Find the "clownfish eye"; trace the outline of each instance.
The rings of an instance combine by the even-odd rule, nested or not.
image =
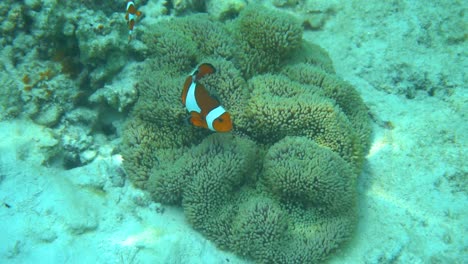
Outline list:
[[[223,118],[218,118],[219,123],[220,122],[223,122]]]

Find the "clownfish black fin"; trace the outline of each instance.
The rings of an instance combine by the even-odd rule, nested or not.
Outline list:
[[[212,64],[208,63],[202,63],[196,68],[192,74],[192,76],[194,76],[195,81],[197,81],[206,75],[215,73],[216,71],[216,70]]]
[[[211,94],[210,96],[215,99],[218,103],[222,104],[222,102],[219,97],[219,96],[215,94]]]

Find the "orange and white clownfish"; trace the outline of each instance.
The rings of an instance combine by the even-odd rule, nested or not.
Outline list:
[[[216,99],[211,96],[202,84],[198,83],[198,80],[204,76],[215,72],[215,68],[210,63],[203,63],[198,66],[187,78],[184,84],[182,95],[182,102],[186,109],[191,114],[190,121],[194,126],[207,128],[216,132],[228,132],[232,130],[232,123],[230,115],[220,104]]]
[[[126,13],[125,18],[127,22],[129,31],[129,42],[132,38],[133,31],[136,21],[137,17],[141,16],[142,13],[136,9],[134,2],[135,1],[130,0],[128,2],[127,0]]]

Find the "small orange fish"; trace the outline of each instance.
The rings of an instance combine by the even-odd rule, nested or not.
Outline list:
[[[210,95],[203,85],[198,83],[199,79],[208,74],[215,73],[215,68],[210,63],[203,63],[196,68],[187,78],[184,84],[182,95],[182,102],[186,109],[191,114],[190,121],[194,126],[206,128],[216,132],[228,132],[232,130],[232,123],[230,115],[220,104],[217,100]]]
[[[126,13],[125,18],[127,22],[129,31],[129,42],[132,38],[133,32],[137,17],[141,16],[142,13],[136,9],[134,2],[135,1],[130,0],[128,1],[127,2]]]

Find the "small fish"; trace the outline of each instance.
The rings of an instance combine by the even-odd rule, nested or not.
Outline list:
[[[133,34],[133,32],[137,17],[141,16],[142,13],[136,9],[134,2],[135,1],[130,0],[128,2],[127,0],[126,13],[125,18],[127,22],[129,31],[129,42],[131,41]]]
[[[198,66],[187,78],[184,84],[182,94],[182,103],[190,114],[190,121],[194,126],[206,128],[216,132],[228,132],[232,130],[232,123],[230,115],[220,104],[219,101],[212,97],[208,92],[203,85],[197,82],[205,75],[215,73],[215,69],[214,66],[208,63],[203,63]]]

